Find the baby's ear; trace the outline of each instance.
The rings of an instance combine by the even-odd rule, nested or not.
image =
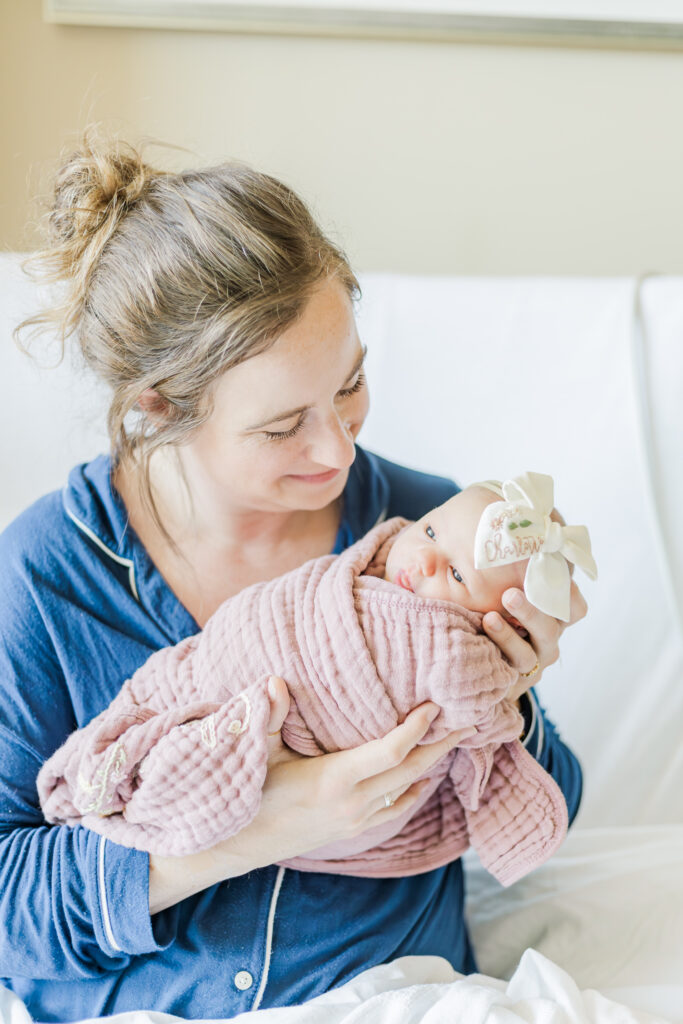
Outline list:
[[[566,526],[566,522],[561,514],[554,506],[550,514],[550,518],[554,521],[558,523],[562,526]]]

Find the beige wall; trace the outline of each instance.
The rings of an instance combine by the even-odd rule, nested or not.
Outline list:
[[[343,241],[358,270],[483,274],[631,274],[647,268],[683,274],[683,53],[492,46],[73,27],[43,24],[39,0],[0,0],[0,122],[2,142],[0,169],[0,249],[30,248],[36,241],[29,223],[28,196],[68,136],[92,118],[108,120],[128,135],[150,134],[192,148],[184,163],[206,163],[235,155],[283,177],[308,199],[327,228]]]

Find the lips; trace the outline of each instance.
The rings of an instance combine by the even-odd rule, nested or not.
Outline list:
[[[296,474],[292,474],[293,477],[299,481],[313,483],[324,483],[333,479],[339,474],[340,470],[338,469],[332,469],[332,470],[317,474],[306,475]]]
[[[403,570],[399,570],[396,576],[396,583],[403,588],[411,592],[414,592],[413,588],[411,584],[409,575]]]

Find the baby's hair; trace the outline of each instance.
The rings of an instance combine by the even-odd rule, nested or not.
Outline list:
[[[284,183],[237,161],[173,174],[144,163],[141,151],[90,126],[57,171],[46,220],[47,246],[28,259],[25,266],[41,280],[62,283],[64,298],[21,323],[14,334],[22,349],[24,333],[56,332],[62,348],[73,335],[88,366],[112,388],[108,416],[108,430],[114,466],[131,459],[137,468],[141,495],[166,537],[154,503],[149,473],[150,455],[163,445],[182,445],[209,416],[212,406],[212,387],[226,370],[265,350],[301,315],[310,295],[327,278],[336,277],[354,300],[361,291],[344,253],[322,232],[304,202]],[[137,407],[141,394],[151,388],[158,393],[164,417],[148,418]]]

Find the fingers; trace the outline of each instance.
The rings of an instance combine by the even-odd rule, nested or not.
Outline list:
[[[387,792],[393,797],[404,792],[454,748],[468,738],[478,733],[476,727],[469,727],[450,733],[439,741],[414,747],[410,749],[399,764],[387,767],[385,771],[379,771],[359,784],[358,789],[367,799],[384,801],[384,796]]]
[[[487,613],[483,620],[483,624],[488,636],[498,645],[515,669],[523,674],[532,672],[537,663],[541,671],[559,658],[559,639],[564,627],[557,619],[545,614],[531,604],[521,590],[511,589],[505,592],[502,599],[504,607],[518,620],[529,635],[526,641],[497,613]],[[536,675],[534,682],[539,681]]]
[[[401,724],[393,729],[382,738],[365,743],[355,749],[357,763],[354,770],[354,783],[358,783],[400,763],[426,733],[432,722],[439,715],[440,708],[432,702],[427,702],[409,713]]]
[[[271,676],[268,682],[268,693],[270,701],[270,716],[267,729],[268,737],[278,736],[290,707],[290,700],[289,693],[285,681],[279,677]]]
[[[421,797],[423,793],[433,782],[429,779],[417,781],[396,791],[386,793],[394,801],[387,806],[384,795],[378,800],[376,813],[370,817],[372,827],[401,816],[406,811]]]
[[[353,751],[356,764],[352,766],[353,782],[357,784],[386,772],[402,764],[414,749],[417,760],[429,767],[460,741],[476,732],[476,729],[464,729],[451,734],[439,743],[429,744],[417,748],[417,745],[427,732],[431,724],[440,712],[440,708],[432,702],[427,702],[409,713],[403,722],[380,739],[367,742]],[[413,781],[421,772],[413,773],[408,781]]]
[[[576,583],[572,581],[570,593],[570,617],[568,625],[571,625],[585,617],[588,609],[587,603]]]
[[[483,625],[487,634],[500,649],[512,666],[521,674],[533,671],[538,663],[539,671],[535,673],[533,681],[535,684],[543,666],[533,644],[534,636],[529,627],[525,625],[530,635],[529,640],[524,639],[497,613],[487,613],[483,620]]]

